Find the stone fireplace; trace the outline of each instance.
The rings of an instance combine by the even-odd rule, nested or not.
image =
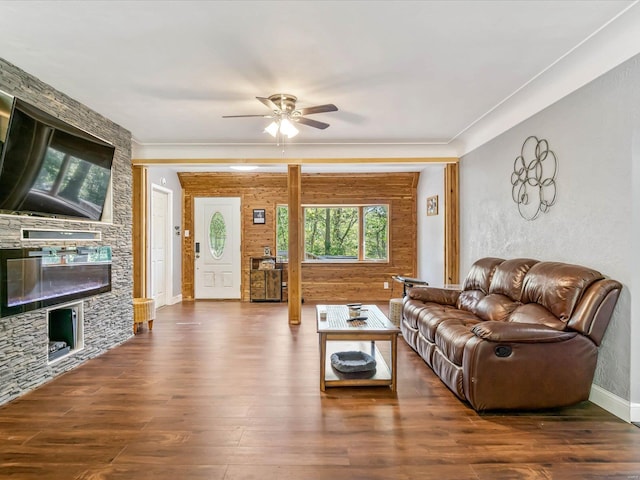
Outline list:
[[[28,278],[24,286],[24,293],[33,292],[32,298],[19,300],[6,308],[18,308],[0,319],[0,405],[7,402],[122,343],[133,335],[132,216],[131,134],[125,129],[11,64],[0,58],[0,89],[101,138],[116,146],[112,170],[112,190],[111,219],[101,222],[14,215],[0,215],[0,249],[41,251],[53,248],[58,252],[80,248],[110,246],[111,260],[107,267],[104,263],[95,270],[84,269],[93,286],[84,292],[70,291],[68,282],[82,270],[62,262],[44,267],[41,262],[26,261],[17,270]],[[49,336],[68,338],[69,354],[52,359],[49,355]],[[41,290],[28,288],[39,279],[58,279],[52,283],[63,292],[54,302],[46,298],[51,291],[48,287]],[[71,338],[55,331],[69,328],[69,321],[62,319],[62,327],[56,325],[58,316],[71,318]],[[32,309],[23,308],[22,301],[36,302]],[[64,231],[65,235],[51,235],[51,231]],[[105,278],[110,279],[110,287],[105,289]],[[51,276],[55,268],[64,273]],[[24,230],[30,230],[30,235],[23,235]]]

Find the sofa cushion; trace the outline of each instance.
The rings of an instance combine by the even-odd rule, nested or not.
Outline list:
[[[535,303],[528,303],[530,304],[521,305],[514,310],[509,317],[509,322],[543,325],[559,330],[565,330],[566,324],[553,315],[547,308]]]
[[[474,311],[479,300],[485,296],[485,293],[479,290],[468,290],[460,293],[456,304],[456,308],[467,311],[472,312]]]
[[[417,319],[420,312],[424,309],[426,304],[422,301],[410,299],[409,297],[405,297],[403,305],[403,317],[408,324],[412,329],[417,329]]]
[[[568,321],[577,303],[588,286],[603,277],[599,272],[585,267],[555,262],[539,262],[531,267],[524,280],[523,287],[522,303],[537,303],[545,307],[554,315],[564,322]]]
[[[474,314],[470,312],[449,307],[439,311],[434,305],[430,305],[422,311],[418,318],[418,322],[417,323],[419,332],[429,341],[434,343],[436,332],[440,324],[448,320],[458,320],[464,322],[477,322],[478,318]]]
[[[481,320],[468,318],[469,319],[450,319],[443,322],[438,326],[435,336],[435,341],[436,345],[441,352],[449,361],[458,366],[462,365],[463,356],[466,343],[475,336],[471,329],[476,325],[483,322]]]
[[[472,266],[464,282],[463,291],[472,290],[479,290],[486,295],[488,294],[492,278],[496,267],[504,261],[504,259],[487,257],[476,261]]]
[[[490,284],[489,293],[502,294],[517,302],[521,300],[523,281],[527,273],[534,264],[539,262],[533,259],[513,259],[511,260],[506,260],[496,267],[495,271]]]
[[[501,321],[508,320],[509,315],[521,304],[502,294],[493,293],[486,296],[479,300],[474,308],[473,313],[483,320]]]

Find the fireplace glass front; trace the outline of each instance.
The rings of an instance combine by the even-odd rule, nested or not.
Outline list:
[[[0,249],[0,256],[0,316],[4,317],[91,296],[111,290],[111,248],[106,246],[96,247],[26,249]]]

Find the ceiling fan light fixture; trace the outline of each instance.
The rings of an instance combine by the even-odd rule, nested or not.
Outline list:
[[[275,121],[274,121],[266,127],[264,131],[264,132],[268,133],[275,138],[277,135],[279,128],[279,124]]]
[[[281,121],[280,126],[280,131],[281,133],[289,138],[292,138],[296,136],[299,132],[299,130],[293,125],[289,119],[285,118],[284,117]]]
[[[270,109],[272,113],[268,115],[253,114],[243,115],[227,115],[222,118],[258,117],[274,119],[263,131],[267,133],[276,139],[277,145],[284,144],[285,139],[292,139],[300,132],[293,123],[298,123],[310,127],[323,130],[331,126],[327,123],[307,118],[306,115],[338,111],[338,108],[333,104],[325,104],[302,108],[296,108],[297,97],[289,94],[275,94],[268,97],[256,97],[263,105]]]
[[[265,128],[264,132],[268,133],[275,138],[280,134],[290,139],[296,136],[299,132],[299,131],[288,118],[282,118],[275,120]]]

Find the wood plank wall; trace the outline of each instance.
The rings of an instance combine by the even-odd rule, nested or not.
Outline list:
[[[444,239],[445,243],[444,262],[444,284],[457,284],[460,282],[459,271],[459,165],[457,164],[448,164],[445,168],[444,183],[445,211],[444,209],[445,220]]]
[[[337,264],[321,264],[303,263],[302,268],[302,294],[305,301],[382,301],[401,295],[401,286],[391,280],[393,275],[417,276],[417,186],[419,173],[385,173],[381,174],[302,174],[302,204],[388,204],[390,211],[390,259],[389,263]],[[240,197],[242,217],[242,301],[249,301],[249,284],[250,256],[262,256],[265,245],[275,249],[275,209],[278,204],[286,204],[288,200],[287,174],[241,173],[178,173],[183,190],[183,229],[194,232],[193,201],[194,197]],[[194,279],[193,236],[183,238],[183,287],[182,292],[183,300],[192,300],[194,296]],[[252,211],[257,208],[265,209],[267,223],[256,225],[252,224]],[[383,289],[383,282],[389,282],[390,289]]]
[[[133,166],[132,169],[133,192],[132,205],[132,237],[133,271],[133,294],[134,298],[141,298],[146,297],[147,291],[146,279],[147,275],[146,268],[147,234],[145,230],[147,223],[147,167]]]

